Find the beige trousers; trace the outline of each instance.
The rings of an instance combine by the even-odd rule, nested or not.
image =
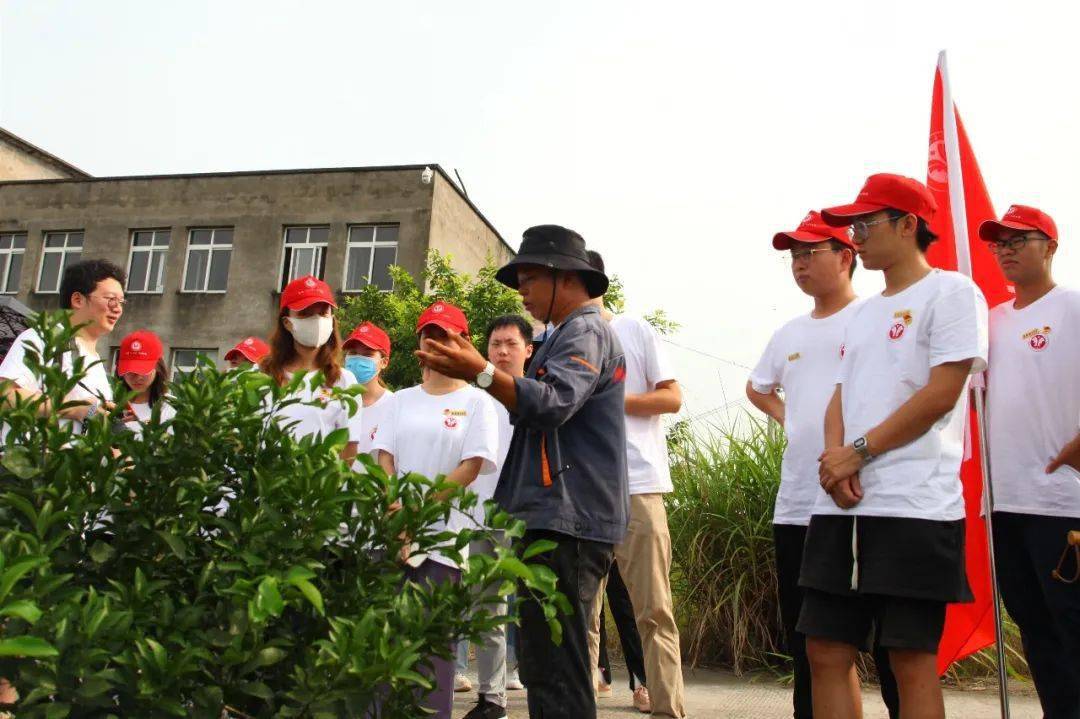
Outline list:
[[[615,546],[615,558],[633,604],[636,623],[641,638],[647,682],[652,708],[652,716],[681,718],[685,716],[679,633],[675,622],[669,579],[671,560],[671,545],[663,494],[631,495],[628,533],[622,543]],[[590,664],[596,676],[599,653],[599,625],[604,589],[603,585],[594,604],[589,629]]]

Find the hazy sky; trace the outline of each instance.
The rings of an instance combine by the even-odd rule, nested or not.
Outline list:
[[[948,49],[953,90],[998,213],[1015,201],[1039,206],[1053,214],[1064,237],[1056,269],[1059,281],[1073,284],[1080,270],[1078,181],[1080,117],[1078,15],[1076,3],[800,2],[717,3],[641,2],[203,2],[0,0],[0,125],[96,175],[417,163],[438,163],[461,172],[470,196],[514,246],[528,225],[552,221],[578,229],[624,280],[634,312],[662,307],[684,327],[674,341],[727,361],[672,347],[692,416],[741,399],[746,375],[776,325],[809,308],[769,240],[776,230],[793,228],[808,209],[852,201],[867,173],[889,170],[925,179],[930,98],[937,51]],[[880,290],[880,276],[859,272],[856,285],[863,295]]]

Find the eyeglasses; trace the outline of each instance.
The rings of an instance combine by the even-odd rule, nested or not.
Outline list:
[[[865,240],[868,236],[870,227],[879,224],[886,222],[891,222],[901,218],[899,217],[886,217],[871,222],[861,221],[854,222],[849,226],[847,231],[849,238],[853,239]]]
[[[791,250],[790,255],[790,260],[792,264],[804,259],[812,260],[813,256],[818,253],[837,252],[838,250],[832,247],[826,248],[814,248]]]
[[[98,298],[104,301],[109,309],[122,309],[125,305],[127,301],[125,298],[117,296],[98,296]]]
[[[1049,241],[1049,238],[1041,236],[1018,235],[1013,237],[987,241],[985,241],[990,251],[994,254],[1000,254],[1005,250],[1012,252],[1016,252],[1024,248],[1029,241],[1038,241],[1042,240]]]

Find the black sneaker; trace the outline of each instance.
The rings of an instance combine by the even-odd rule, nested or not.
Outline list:
[[[505,719],[507,715],[505,708],[487,700],[485,696],[481,695],[475,707],[466,714],[462,719]]]

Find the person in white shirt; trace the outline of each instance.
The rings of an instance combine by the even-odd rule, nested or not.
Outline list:
[[[166,388],[168,377],[168,369],[163,360],[164,350],[161,342],[155,333],[145,330],[138,330],[127,335],[121,340],[117,361],[116,374],[134,395],[123,409],[124,427],[137,435],[141,435],[143,426],[152,420],[154,408],[158,407],[158,421],[165,422],[175,416],[175,411],[166,398]]]
[[[1080,589],[1051,576],[1064,550],[1068,531],[1080,529],[1080,371],[1080,291],[1055,285],[1051,269],[1060,242],[1053,218],[1036,208],[1013,204],[1000,221],[988,220],[979,227],[980,237],[990,245],[1005,276],[1015,287],[1015,299],[995,306],[990,312],[990,362],[987,409],[989,454],[994,506],[992,520],[997,577],[1006,609],[1019,626],[1025,655],[1046,718],[1080,717]]]
[[[314,383],[314,376],[304,379],[295,396],[299,401],[277,409],[273,416],[297,438],[312,435],[325,436],[338,429],[347,429],[348,441],[341,451],[341,458],[348,463],[355,458],[361,437],[361,407],[353,407],[343,399],[334,397],[333,388],[346,389],[357,384],[355,377],[341,365],[341,342],[333,309],[337,307],[332,292],[326,283],[312,276],[305,276],[292,281],[286,286],[281,295],[279,316],[270,339],[270,351],[261,361],[261,369],[280,386],[288,384],[296,373],[322,372],[322,385]]]
[[[615,546],[615,563],[629,593],[644,658],[645,675],[634,689],[633,702],[638,711],[660,717],[684,717],[684,688],[681,667],[681,651],[670,586],[671,544],[663,495],[672,491],[666,440],[660,415],[679,412],[682,395],[666,353],[654,328],[642,319],[627,315],[613,316],[603,306],[602,297],[591,302],[598,306],[622,346],[626,363],[624,408],[625,414],[627,463],[630,499],[630,515],[628,531],[623,541]],[[606,584],[605,579],[593,605],[589,633],[591,666],[598,667],[600,623]],[[601,273],[605,269],[602,257],[596,251],[588,251],[589,262]],[[597,678],[598,691],[603,691],[602,683]]]
[[[365,389],[362,399],[363,409],[361,428],[362,432],[358,449],[361,454],[371,454],[373,441],[379,425],[388,410],[393,393],[382,381],[381,374],[389,364],[391,353],[391,342],[386,332],[372,322],[363,322],[355,328],[343,344],[345,355],[345,366]]]
[[[478,703],[463,719],[501,719],[506,716],[507,689],[522,689],[516,667],[516,654],[511,635],[513,625],[501,625],[486,634],[477,648]],[[516,377],[524,377],[526,363],[532,354],[532,326],[522,315],[513,314],[496,317],[487,329],[487,358],[498,368]],[[484,503],[492,500],[513,433],[508,411],[501,403],[490,400],[497,418],[498,436],[497,458],[492,471],[480,474],[470,487],[479,500],[472,510],[472,519],[476,526],[484,526],[486,518]],[[469,642],[463,639],[458,646],[455,689],[468,682],[463,673],[467,666]],[[485,554],[495,556],[495,546],[486,538],[470,542],[469,555]],[[499,615],[506,612],[505,599],[499,603],[486,605],[487,610]],[[499,588],[493,585],[486,590],[493,595]],[[501,531],[491,530],[500,540]]]
[[[800,584],[806,590],[797,629],[807,636],[815,715],[840,719],[861,716],[860,695],[850,679],[857,652],[872,638],[889,653],[904,716],[926,718],[945,717],[936,663],[947,603],[972,601],[965,568],[965,512],[959,473],[963,455],[968,375],[986,369],[986,300],[968,276],[930,268],[924,253],[935,238],[929,228],[937,206],[931,193],[917,180],[890,174],[871,175],[854,203],[821,211],[829,225],[848,226],[864,267],[884,272],[885,291],[860,303],[847,327],[837,385],[825,414],[825,446],[818,473],[823,492],[816,500],[806,538]]]
[[[125,302],[123,286],[126,280],[124,270],[106,260],[93,259],[76,262],[65,269],[60,284],[62,307],[71,310],[71,326],[82,326],[75,336],[73,349],[84,361],[85,375],[65,399],[73,404],[63,409],[53,409],[47,399],[37,405],[41,416],[56,415],[61,423],[70,425],[74,433],[81,434],[84,422],[99,414],[106,415],[113,409],[112,392],[107,370],[97,351],[97,342],[111,331],[122,316]],[[6,401],[13,402],[16,394],[29,402],[41,397],[41,389],[38,380],[27,364],[27,350],[32,348],[39,353],[44,349],[42,339],[34,329],[27,329],[17,336],[0,366],[0,389]],[[62,368],[70,374],[73,366],[72,350],[62,353]]]
[[[840,366],[845,331],[858,306],[851,280],[857,264],[854,245],[845,229],[828,226],[817,211],[811,211],[794,231],[776,233],[772,242],[774,249],[790,252],[792,276],[800,289],[814,300],[814,310],[789,321],[775,331],[747,382],[746,393],[750,403],[784,427],[787,445],[781,467],[781,481],[775,503],[773,526],[778,596],[787,649],[793,660],[793,706],[795,719],[812,719],[811,669],[806,654],[806,638],[796,628],[804,594],[798,583],[807,529],[813,508],[819,493],[818,459],[824,449],[823,425],[826,408],[835,389],[835,379]],[[892,719],[899,717],[897,690],[885,650],[874,650],[882,694]]]
[[[497,417],[492,402],[485,393],[462,380],[448,377],[425,365],[421,385],[397,391],[391,399],[389,410],[379,425],[373,444],[380,466],[390,475],[418,474],[432,480],[443,476],[448,483],[469,487],[482,472],[492,472],[499,450]],[[446,340],[448,330],[467,338],[469,329],[464,313],[450,303],[436,302],[422,313],[416,326],[421,340]],[[436,550],[424,555],[409,555],[407,576],[414,582],[435,584],[460,581],[461,570],[454,559]],[[430,656],[434,687],[424,702],[438,719],[450,719],[453,701],[454,661]],[[471,520],[455,506],[446,522],[434,525],[431,531],[459,532],[471,524]],[[461,551],[463,560],[468,556],[468,547]]]

